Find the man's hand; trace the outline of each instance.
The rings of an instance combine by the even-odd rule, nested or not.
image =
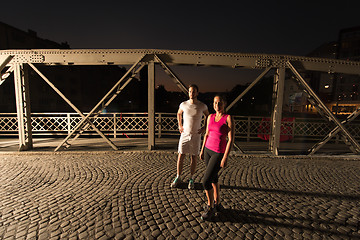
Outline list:
[[[179,126],[179,131],[181,134],[184,130],[183,126]]]
[[[203,127],[198,130],[199,135],[200,134],[204,134],[206,131],[206,127],[205,126]]]

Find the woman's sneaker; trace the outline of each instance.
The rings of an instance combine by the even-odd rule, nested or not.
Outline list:
[[[176,177],[172,183],[171,183],[170,187],[172,188],[176,188],[181,182],[181,181],[180,177]]]
[[[204,220],[210,220],[214,217],[215,213],[215,208],[212,208],[208,206],[205,207],[205,212],[202,214],[201,219]]]

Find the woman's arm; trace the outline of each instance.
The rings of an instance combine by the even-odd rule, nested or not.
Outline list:
[[[200,153],[200,159],[204,159],[204,150],[206,142],[207,139],[209,134],[208,130],[208,126],[210,121],[210,116],[208,116],[206,122],[206,130],[203,141],[202,147]]]
[[[235,126],[234,121],[232,116],[228,115],[227,121],[228,129],[229,127],[228,135],[228,139],[226,147],[225,152],[220,165],[222,169],[223,168],[226,167],[227,163],[228,156],[233,145],[234,140]]]

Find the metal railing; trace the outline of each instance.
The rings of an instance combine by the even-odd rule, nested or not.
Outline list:
[[[96,127],[106,135],[114,138],[136,136],[147,136],[148,127],[147,122],[148,120],[147,113],[102,113],[99,117],[91,119]],[[294,141],[313,140],[317,141],[321,139],[329,133],[334,127],[332,124],[321,118],[293,118],[282,121],[281,136],[288,140]],[[31,115],[32,125],[32,132],[33,136],[55,136],[68,135],[76,126],[80,122],[81,118],[77,113],[34,113]],[[234,116],[235,124],[235,135],[237,139],[249,142],[258,139],[266,139],[266,135],[270,135],[270,122],[268,118],[256,116]],[[177,124],[176,113],[156,113],[155,118],[155,129],[157,137],[170,136],[179,134]],[[18,136],[18,125],[16,113],[0,113],[0,136]],[[357,139],[360,139],[360,121],[354,121],[346,126],[347,130]],[[82,134],[83,136],[98,135],[89,129]],[[338,137],[331,139],[337,141]]]

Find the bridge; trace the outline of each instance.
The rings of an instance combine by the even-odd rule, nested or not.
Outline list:
[[[356,139],[345,126],[354,120],[359,115],[360,109],[356,110],[341,122],[325,105],[305,80],[303,76],[304,71],[317,71],[331,73],[360,74],[360,63],[342,60],[283,55],[253,54],[167,50],[143,49],[84,49],[74,50],[42,49],[35,49],[31,50],[6,50],[0,51],[0,58],[1,82],[5,81],[8,76],[13,72],[15,81],[17,112],[17,119],[19,143],[19,151],[33,149],[33,135],[32,116],[29,98],[29,69],[33,70],[77,113],[80,119],[67,135],[53,151],[57,151],[65,147],[69,148],[73,142],[86,132],[90,130],[96,132],[114,151],[119,149],[94,123],[100,116],[103,111],[139,73],[144,66],[148,66],[148,105],[147,128],[147,147],[149,151],[155,149],[156,122],[154,100],[155,78],[155,64],[160,65],[182,92],[187,93],[187,88],[171,68],[173,65],[206,66],[252,69],[263,70],[251,83],[227,108],[228,111],[265,76],[272,75],[274,79],[273,97],[274,101],[272,115],[270,121],[269,144],[268,148],[271,154],[279,155],[281,131],[284,125],[281,120],[285,84],[292,79],[287,79],[285,73],[290,73],[306,95],[310,103],[315,106],[319,114],[334,125],[319,142],[309,148],[309,154],[313,154],[338,134],[351,151],[356,154],[360,152],[360,145]],[[129,65],[128,70],[114,85],[93,108],[90,112],[84,113],[76,106],[38,69],[39,64],[50,67],[60,65],[70,66],[79,65]]]
[[[0,171],[0,239],[196,239],[243,239],[248,238],[279,239],[359,239],[360,164],[358,154],[358,130],[354,120],[358,115],[358,110],[341,122],[334,116],[304,80],[302,70],[360,74],[360,63],[337,60],[286,56],[156,50],[9,50],[0,52],[1,82],[14,72],[16,90],[17,114],[0,114],[0,133],[3,138],[10,135],[19,137],[8,142],[6,149],[22,151],[15,153],[1,152]],[[176,153],[169,151],[154,151],[156,143],[177,145],[165,138],[177,134],[176,118],[173,113],[155,113],[154,108],[154,64],[160,64],[184,93],[187,89],[170,67],[179,64],[259,69],[264,71],[227,107],[230,108],[267,74],[273,74],[275,106],[271,118],[267,123],[269,127],[263,134],[268,134],[270,155],[253,156],[231,152],[229,159],[229,167],[221,170],[220,178],[224,210],[211,222],[201,221],[200,215],[203,210],[204,196],[201,181],[205,167],[204,161],[200,161],[194,177],[196,189],[189,191],[185,183],[175,189],[169,187],[176,171]],[[59,64],[71,66],[79,64],[92,65],[129,64],[129,70],[89,113],[82,112],[38,69],[38,65],[54,66]],[[287,124],[281,121],[283,90],[286,83],[285,70],[291,73],[324,118],[324,122],[311,122],[299,119],[295,122],[297,131],[284,134]],[[148,92],[149,105],[147,114],[101,113],[138,73],[147,64],[149,85]],[[59,114],[30,113],[28,69],[32,69],[74,109],[75,113]],[[295,139],[312,136],[319,141],[310,148],[309,154],[313,154],[331,140],[343,140],[355,155],[329,156],[278,156],[281,136],[291,134]],[[248,151],[251,140],[258,135],[259,126],[264,121],[260,118],[235,116],[237,138],[244,140],[239,150]],[[67,137],[54,139],[45,138],[41,144],[41,150],[60,151],[65,146],[74,151],[46,152],[32,152],[34,136],[37,140],[47,134]],[[129,134],[132,144],[146,151],[96,151],[104,147],[121,150],[127,138],[119,138],[124,133]],[[75,143],[83,142],[94,151],[76,151],[83,148]],[[309,128],[323,129],[318,136],[305,131]],[[97,133],[101,138],[80,138]],[[184,167],[184,178],[189,171],[187,163]],[[140,138],[131,137],[137,134],[148,136]]]

